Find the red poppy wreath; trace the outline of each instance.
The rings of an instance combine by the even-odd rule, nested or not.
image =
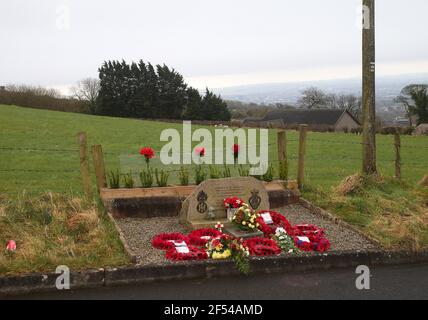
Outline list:
[[[221,232],[215,229],[198,229],[200,230],[195,230],[191,232],[188,236],[191,245],[198,246],[205,246],[208,242],[214,238],[221,236],[222,234]]]
[[[281,249],[280,249],[275,241],[271,239],[263,238],[250,238],[252,239],[245,240],[243,244],[243,245],[249,249],[250,255],[257,256],[264,256],[277,255],[281,253]]]
[[[325,233],[324,229],[323,229],[311,224],[303,224],[299,225],[295,225],[293,228],[294,230],[293,235],[298,236],[317,237],[324,237]]]
[[[188,246],[189,252],[187,253],[178,252],[175,248],[171,249],[169,249],[166,253],[166,258],[169,260],[174,261],[178,261],[199,260],[204,260],[208,258],[207,252],[204,250],[200,248],[193,246]]]
[[[259,229],[264,233],[265,237],[269,237],[270,235],[275,234],[277,228],[279,227],[283,228],[288,234],[293,229],[291,225],[284,215],[281,215],[283,214],[272,211],[264,210],[258,212],[259,216],[256,221],[259,223]],[[266,213],[269,213],[272,218],[273,224],[270,224],[270,225],[266,223],[261,215]]]
[[[175,251],[175,246],[174,242],[183,242],[183,241],[187,244],[191,243],[190,242],[188,237],[180,233],[173,233],[169,234],[160,234],[156,236],[152,239],[152,246],[157,249],[164,250],[174,249]]]

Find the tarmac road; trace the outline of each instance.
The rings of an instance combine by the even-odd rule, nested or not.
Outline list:
[[[421,299],[428,300],[428,265],[403,265],[399,266],[376,267],[370,268],[370,290],[358,290],[355,283],[358,276],[355,269],[336,269],[325,271],[302,273],[263,274],[249,277],[234,277],[199,280],[189,280],[144,284],[120,287],[37,294],[17,297],[21,299],[148,299],[196,300],[200,299],[213,300],[217,299],[228,300],[268,300],[297,299]]]

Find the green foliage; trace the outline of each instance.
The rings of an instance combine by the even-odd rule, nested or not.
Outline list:
[[[250,265],[248,259],[248,258],[242,251],[235,253],[232,256],[232,257],[235,262],[236,267],[242,274],[247,275],[249,274],[250,270]]]
[[[250,172],[250,169],[248,168],[246,168],[242,165],[241,164],[238,168],[238,170],[239,176],[244,177],[248,177]]]
[[[267,182],[269,182],[273,181],[274,177],[274,168],[272,164],[270,164],[267,169],[266,173],[262,176],[262,179]]]
[[[168,127],[181,131],[181,124],[95,116],[75,113],[57,112],[12,106],[0,105],[0,124],[3,140],[3,147],[30,149],[34,148],[49,149],[76,149],[75,133],[81,131],[87,132],[88,138],[95,137],[97,142],[103,146],[107,171],[121,167],[120,157],[110,156],[109,153],[134,153],[138,161],[123,172],[131,170],[138,172],[146,166],[141,156],[137,155],[139,148],[147,145],[159,151],[165,143],[159,141],[160,132]],[[13,193],[18,194],[24,189],[31,193],[40,194],[46,191],[82,193],[82,185],[79,170],[79,159],[77,153],[67,153],[30,151],[27,157],[22,151],[1,151],[0,167],[10,171],[1,172],[0,193]],[[305,185],[319,186],[322,190],[329,190],[343,179],[361,169],[361,151],[356,147],[361,141],[361,136],[338,133],[323,133],[311,132],[307,144],[305,164]],[[415,185],[426,173],[426,164],[428,137],[402,136],[402,145],[407,151],[402,153],[403,180]],[[393,139],[389,136],[377,135],[378,168],[386,177],[395,175],[394,162],[388,161],[394,158]],[[295,179],[297,172],[297,162],[292,157],[298,153],[298,133],[289,130],[287,150],[290,157],[289,166],[289,179]],[[150,165],[153,170],[157,167],[167,170],[177,170],[169,179],[170,184],[180,184],[179,173],[180,166],[162,166],[157,159],[152,159]],[[269,147],[269,159],[274,165],[278,177],[277,148]],[[58,170],[62,172],[47,175],[36,171],[21,171],[18,169],[45,170]],[[269,141],[276,141],[276,130],[269,132]],[[192,167],[186,167],[190,174],[190,183],[194,184]],[[239,164],[235,169],[230,165],[233,177],[238,175]],[[138,174],[134,177],[136,186],[140,186]],[[28,139],[28,128],[31,128],[32,139]],[[213,132],[214,127],[203,127]],[[34,184],[28,185],[30,179]],[[223,167],[218,167],[221,172]]]
[[[195,181],[196,185],[198,185],[207,179],[207,174],[205,170],[202,165],[197,165],[195,168]]]
[[[280,232],[273,236],[272,239],[275,240],[284,253],[290,253],[297,254],[301,252],[296,246],[294,241],[292,237],[290,237],[287,233],[283,232]]]
[[[134,182],[132,172],[123,175],[123,184],[125,188],[129,188],[130,189],[134,187]]]
[[[230,178],[231,176],[231,169],[226,165],[224,165],[224,169],[222,173],[222,177],[225,178]]]
[[[279,173],[279,179],[282,180],[287,181],[288,179],[288,162],[286,161],[279,161],[279,165],[278,169]]]
[[[170,174],[162,169],[159,170],[157,167],[155,170],[155,174],[157,185],[160,187],[164,187],[168,186],[168,182],[169,176]]]
[[[209,166],[210,179],[219,179],[220,177],[220,173],[216,167],[211,165],[212,166]]]
[[[407,114],[410,118],[410,115],[416,115],[418,118],[418,124],[428,123],[428,85],[424,84],[413,84],[409,85],[402,89],[401,94],[395,100],[395,101],[403,104]]]
[[[99,68],[100,90],[97,102],[97,113],[101,115],[124,117],[151,118],[199,120],[230,120],[230,114],[224,101],[218,96],[207,90],[203,99],[195,88],[188,88],[181,74],[165,65],[159,65],[153,66],[149,63],[147,64],[141,60],[137,63],[128,64],[123,61],[107,61]]]
[[[108,176],[109,187],[112,189],[119,189],[120,187],[120,173],[118,169],[117,170],[113,170],[109,172],[107,176]]]
[[[221,99],[221,97],[206,89],[205,96],[201,97],[198,91],[192,87],[187,90],[187,103],[183,118],[187,120],[209,120],[228,121],[232,118],[228,109],[226,102]]]
[[[187,169],[183,166],[181,166],[179,173],[179,178],[181,187],[182,186],[188,186],[189,184],[189,173]]]
[[[140,172],[140,177],[141,183],[143,188],[151,188],[153,185],[153,173],[151,169],[147,169],[149,170],[144,170]]]

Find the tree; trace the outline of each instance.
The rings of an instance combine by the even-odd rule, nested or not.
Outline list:
[[[218,95],[216,95],[207,88],[204,96],[202,102],[202,113],[204,116],[203,120],[213,120],[226,121],[230,121],[231,117],[229,110],[228,110],[226,102]]]
[[[401,90],[400,95],[396,97],[394,101],[403,105],[404,109],[409,120],[411,127],[413,124],[412,119],[412,115],[416,115],[418,118],[418,124],[424,123],[428,122],[428,85],[422,84],[413,84],[405,87]]]
[[[184,112],[182,118],[186,120],[202,120],[204,117],[202,109],[202,98],[198,90],[194,88],[190,87],[189,87],[186,92],[186,104]]]
[[[300,107],[308,109],[319,108],[325,108],[327,104],[328,101],[327,96],[323,91],[315,87],[311,87],[302,91],[302,97],[299,99],[298,103]]]
[[[169,69],[166,65],[161,66],[157,64],[157,67],[159,100],[159,102],[157,113],[158,117],[168,119],[180,119],[184,109],[186,101],[185,97],[187,85],[184,82],[182,75],[181,75],[173,69]]]
[[[79,81],[75,86],[71,88],[72,96],[79,101],[85,104],[89,113],[94,114],[96,113],[97,101],[100,89],[100,80],[93,78],[86,78]]]
[[[150,118],[180,119],[184,117],[197,120],[230,120],[230,115],[226,103],[220,98],[207,90],[205,97],[201,97],[197,90],[192,88],[188,88],[181,74],[165,65],[153,67],[150,63],[145,63],[141,60],[137,63],[133,62],[129,65],[124,61],[106,61],[99,69],[99,94],[97,100],[97,113],[103,115],[125,117]]]
[[[337,94],[335,100],[335,104],[336,102],[335,108],[343,110],[347,110],[352,113],[355,117],[360,118],[361,116],[362,106],[362,102],[361,97],[357,97],[356,95],[350,94]]]

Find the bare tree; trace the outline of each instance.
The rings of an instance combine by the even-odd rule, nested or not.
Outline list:
[[[323,91],[318,88],[314,87],[310,87],[302,91],[302,96],[297,103],[301,106],[300,107],[309,109],[318,108],[325,108],[327,104],[327,96]]]
[[[93,78],[86,78],[79,81],[76,86],[72,87],[71,89],[73,97],[78,100],[85,103],[88,109],[91,114],[96,114],[96,109],[97,99],[99,94],[100,88],[100,80]]]
[[[352,94],[338,94],[336,100],[337,104],[336,106],[338,109],[347,110],[357,117],[359,118],[361,114],[362,102],[361,97],[358,97]]]

